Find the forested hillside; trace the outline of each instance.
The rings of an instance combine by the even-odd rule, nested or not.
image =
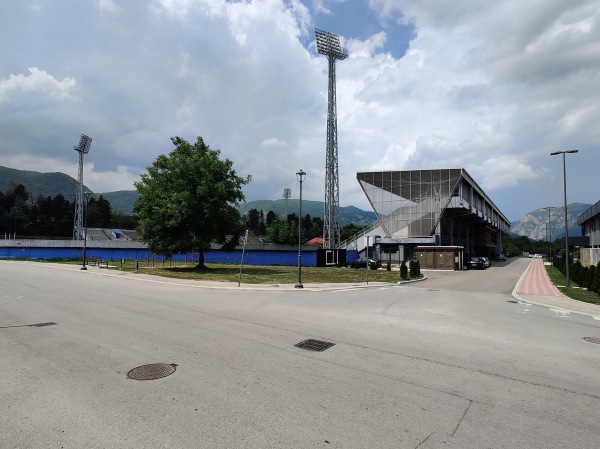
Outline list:
[[[57,172],[51,173],[41,173],[33,171],[27,171],[14,169],[0,166],[0,191],[3,192],[11,187],[15,187],[20,184],[24,186],[28,192],[35,198],[40,195],[47,197],[54,197],[60,193],[66,199],[72,202],[75,198],[77,189],[77,181],[73,178],[65,174]]]
[[[239,209],[242,214],[246,214],[253,209],[267,213],[270,211],[274,212],[278,217],[283,217],[287,214],[298,214],[299,210],[299,200],[295,199],[291,199],[287,201],[287,211],[286,208],[286,202],[283,198],[278,200],[264,200],[252,201],[241,204]],[[351,224],[361,227],[372,225],[377,219],[376,214],[371,211],[364,211],[353,206],[340,207],[340,226],[345,226]],[[304,218],[307,214],[313,217],[323,218],[324,203],[319,201],[314,201],[302,200],[302,214]]]

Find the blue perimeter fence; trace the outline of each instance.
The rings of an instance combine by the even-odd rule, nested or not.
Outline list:
[[[17,246],[4,246],[0,245],[0,259],[83,259],[83,247],[39,247]],[[161,263],[168,260],[162,256],[152,254],[149,250],[142,248],[106,248],[86,247],[86,259],[100,258],[104,260],[134,260],[149,263]],[[295,266],[298,262],[298,249],[263,250],[246,249],[244,253],[244,264],[251,265],[272,265]],[[240,264],[242,259],[242,249],[229,251],[217,250],[204,251],[205,263],[217,263]],[[302,249],[302,266],[317,267],[317,248],[313,249]],[[198,261],[199,253],[176,254],[172,256],[172,261],[193,263]],[[346,263],[355,260],[358,256],[358,250],[346,250]]]

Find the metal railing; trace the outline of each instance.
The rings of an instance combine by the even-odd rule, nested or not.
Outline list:
[[[377,221],[369,227],[363,229],[349,238],[340,243],[340,248],[345,249],[358,249],[356,246],[356,242],[361,238],[367,235],[379,227],[380,225],[379,221]],[[350,245],[351,242],[354,242],[354,246]]]

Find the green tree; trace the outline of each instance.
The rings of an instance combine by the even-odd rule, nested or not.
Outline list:
[[[84,199],[84,211],[83,209],[84,220],[88,227],[94,228],[99,227],[103,227],[101,215],[100,214],[97,200],[92,197],[88,200]]]
[[[112,226],[112,208],[110,202],[103,197],[101,194],[96,202],[96,206],[100,219],[100,223],[102,227],[108,227]]]
[[[265,241],[269,243],[286,244],[298,244],[298,229],[297,225],[293,220],[289,221],[286,221],[276,218],[266,230],[267,231]]]
[[[363,225],[363,227],[359,227],[352,223],[350,223],[342,228],[341,231],[341,237],[340,237],[342,241],[346,240],[350,238],[356,234],[361,230],[365,228]]]
[[[136,201],[134,210],[138,220],[137,231],[142,239],[154,253],[169,257],[175,254],[198,250],[200,255],[198,268],[204,268],[204,251],[210,249],[211,242],[235,245],[243,229],[241,217],[237,207],[245,198],[241,188],[250,182],[251,176],[244,178],[238,176],[233,168],[233,162],[228,159],[220,160],[220,150],[213,150],[199,137],[194,145],[179,137],[170,139],[176,148],[168,155],[161,154],[134,185],[140,194],[140,198]]]
[[[256,209],[253,208],[248,211],[247,216],[247,223],[248,227],[252,230],[254,230],[258,229],[260,222],[260,212]]]
[[[0,218],[2,218],[3,230],[9,233],[26,234],[30,225],[30,214],[31,206],[28,202],[30,196],[24,185],[20,184],[9,188],[0,197]]]
[[[277,216],[273,211],[269,211],[266,216],[266,225],[267,227],[271,225],[277,218]]]
[[[316,216],[317,217],[312,217],[312,223],[310,231],[309,239],[311,238],[318,237],[322,237],[323,233],[323,221],[320,217]]]

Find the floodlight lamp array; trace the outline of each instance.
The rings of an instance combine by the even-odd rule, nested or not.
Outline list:
[[[341,47],[339,37],[328,32],[323,30],[315,29],[318,53],[341,60],[345,59],[348,55],[348,51],[344,48]]]
[[[75,149],[77,151],[81,153],[85,154],[89,153],[92,141],[92,138],[82,133],[79,144]]]

